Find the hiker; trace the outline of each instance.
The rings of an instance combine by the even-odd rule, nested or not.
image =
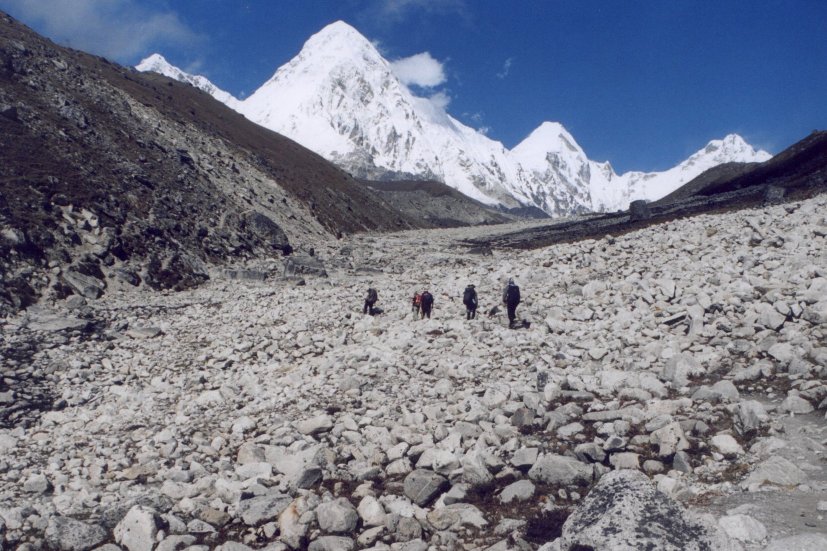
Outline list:
[[[378,300],[378,292],[372,288],[367,289],[367,297],[366,295],[363,311],[363,313],[373,316],[375,312],[374,310],[374,306]]]
[[[514,328],[514,325],[516,317],[516,309],[520,301],[520,291],[518,286],[514,282],[513,278],[509,278],[508,283],[503,293],[503,303],[505,303],[507,308],[507,313],[509,321],[509,328]]]
[[[434,297],[430,292],[426,290],[421,295],[421,317],[423,320],[426,316],[430,320]]]
[[[420,315],[421,301],[421,294],[416,290],[411,301],[412,307],[412,311],[417,319]]]
[[[474,319],[475,317],[478,304],[477,295],[474,284],[469,284],[465,289],[463,296],[463,303],[466,307],[466,312],[467,320]]]

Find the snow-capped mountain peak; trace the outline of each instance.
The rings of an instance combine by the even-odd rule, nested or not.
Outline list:
[[[705,157],[710,158],[717,164],[742,159],[746,162],[762,162],[772,157],[768,152],[761,150],[757,150],[749,144],[739,134],[730,134],[720,140],[713,140],[708,143],[704,149],[697,152],[692,156],[688,160],[698,157]]]
[[[339,20],[328,25],[312,36],[306,41],[301,53],[307,54],[318,53],[328,56],[336,56],[342,58],[353,58],[360,55],[379,60],[381,56],[371,42],[353,27],[343,21]]]
[[[730,161],[747,162],[764,161],[771,155],[754,149],[735,133],[711,142],[680,164],[664,172],[616,174],[608,162],[593,162],[560,122],[544,122],[512,150],[454,119],[445,111],[445,103],[415,95],[394,73],[394,67],[367,38],[343,21],[335,21],[309,38],[296,56],[280,68],[262,86],[242,102],[214,86],[204,77],[190,75],[170,65],[159,55],[150,56],[138,66],[139,70],[152,70],[197,86],[257,123],[293,139],[358,176],[373,178],[415,178],[439,180],[482,202],[507,206],[536,206],[553,216],[583,211],[622,210],[634,199],[657,199],[677,189],[708,168]]]
[[[297,55],[240,105],[239,110],[249,119],[288,136],[357,175],[371,177],[421,177],[441,180],[474,198],[490,204],[519,205],[514,195],[520,190],[507,188],[519,177],[502,144],[492,141],[447,115],[442,107],[427,98],[417,97],[395,76],[391,65],[368,40],[346,23],[336,21],[308,39]]]
[[[136,67],[137,70],[143,72],[155,72],[167,76],[171,78],[175,78],[184,72],[172,65],[160,54],[154,53],[142,60]]]
[[[512,155],[517,159],[524,168],[532,170],[539,170],[543,168],[549,154],[576,156],[582,156],[585,160],[585,153],[561,123],[545,121],[519,144],[511,150]]]
[[[772,157],[768,152],[755,149],[737,134],[730,134],[719,140],[712,140],[703,148],[697,151],[679,165],[665,171],[647,173],[636,171],[628,172],[618,176],[613,173],[608,174],[606,178],[598,177],[591,184],[592,207],[596,210],[614,210],[626,208],[629,202],[636,199],[656,200],[667,195],[690,181],[708,169],[727,162],[763,162]]]
[[[155,72],[176,80],[187,83],[206,92],[212,96],[217,100],[227,105],[231,108],[236,109],[239,102],[234,96],[216,86],[204,76],[190,74],[172,65],[161,54],[155,53],[143,59],[135,68],[139,71],[144,72]]]

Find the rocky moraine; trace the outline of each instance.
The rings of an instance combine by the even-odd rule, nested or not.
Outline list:
[[[495,230],[479,228],[359,235],[314,246],[328,276],[306,273],[284,278],[281,258],[215,276],[202,287],[178,293],[134,290],[87,300],[76,297],[42,303],[1,322],[3,374],[0,396],[0,536],[1,549],[211,549],[412,550],[733,549],[827,549],[827,198],[822,196],[798,202],[680,220],[625,234],[525,251],[474,251],[463,244]],[[492,313],[510,276],[522,287],[521,329],[508,330],[503,311]],[[433,320],[414,320],[407,302],[414,291],[427,288],[436,296]],[[481,316],[466,322],[460,296],[468,282],[477,285]],[[372,317],[360,313],[367,287],[378,288],[382,314]]]

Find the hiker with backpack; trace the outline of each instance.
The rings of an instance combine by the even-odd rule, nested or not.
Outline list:
[[[427,318],[430,319],[434,298],[432,294],[426,289],[421,295],[421,319]]]
[[[378,292],[372,288],[368,288],[363,309],[363,314],[370,314],[372,317],[375,313],[374,306],[378,300]]]
[[[519,287],[514,282],[513,278],[509,278],[508,283],[503,293],[503,303],[505,303],[507,308],[507,313],[509,321],[509,328],[513,329],[516,317],[516,309],[521,300]]]
[[[421,294],[416,290],[411,301],[412,307],[412,311],[417,319],[420,315],[421,301]]]
[[[469,284],[465,289],[463,296],[463,303],[466,307],[466,320],[474,319],[475,317],[478,304],[477,295],[474,284]]]

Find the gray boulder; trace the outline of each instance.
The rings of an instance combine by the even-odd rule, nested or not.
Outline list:
[[[791,462],[780,456],[775,455],[760,463],[742,484],[745,488],[753,484],[770,484],[782,486],[794,486],[803,483],[807,478],[806,473]]]
[[[525,501],[533,497],[535,490],[535,486],[530,480],[518,480],[505,487],[500,495],[500,501],[506,504],[512,501]]]
[[[103,543],[107,539],[108,533],[102,526],[92,525],[65,516],[51,516],[45,532],[46,540],[52,548],[64,551],[83,551],[94,548]]]
[[[652,217],[652,213],[651,208],[647,200],[634,200],[629,205],[629,211],[630,221],[646,220]]]
[[[312,541],[308,547],[308,551],[352,551],[355,547],[355,543],[353,539],[341,536],[323,536],[313,541]]]
[[[417,469],[408,474],[405,479],[403,487],[405,495],[415,503],[420,506],[424,506],[430,502],[436,495],[438,495],[447,484],[447,480],[443,477],[432,471],[421,469]]]
[[[768,421],[769,417],[766,410],[760,402],[753,400],[745,400],[737,404],[734,411],[735,415],[735,427],[738,432],[743,435],[750,434],[759,429],[762,425]]]
[[[344,533],[352,531],[356,526],[359,519],[358,512],[346,498],[338,498],[338,499],[320,504],[316,510],[316,514],[319,525],[323,532],[332,533]]]
[[[68,269],[62,276],[63,281],[78,294],[86,298],[97,299],[102,295],[106,286],[104,282],[92,276],[86,275],[74,270]]]
[[[547,548],[568,551],[576,549],[656,549],[660,551],[691,551],[732,549],[733,545],[727,536],[712,520],[693,515],[673,500],[657,490],[646,475],[634,470],[618,470],[604,475],[587,496],[582,504],[569,517],[562,528],[562,536]]]
[[[257,526],[275,519],[288,507],[292,500],[288,495],[276,494],[256,497],[240,501],[238,505],[238,511],[244,523],[249,526]]]
[[[115,541],[123,547],[131,551],[151,551],[155,544],[155,540],[158,530],[158,519],[154,510],[141,505],[134,505],[114,529]]]
[[[274,249],[284,250],[289,244],[287,236],[280,226],[279,226],[267,216],[261,213],[253,211],[247,214],[243,224],[254,234],[267,244]]]
[[[550,454],[542,456],[533,466],[529,471],[528,475],[533,480],[555,485],[572,485],[580,483],[591,483],[593,476],[593,468],[589,465],[570,457]]]
[[[322,277],[327,277],[327,273],[324,265],[318,257],[301,255],[292,255],[285,260],[284,269],[284,277],[296,277],[306,275],[312,275]]]

